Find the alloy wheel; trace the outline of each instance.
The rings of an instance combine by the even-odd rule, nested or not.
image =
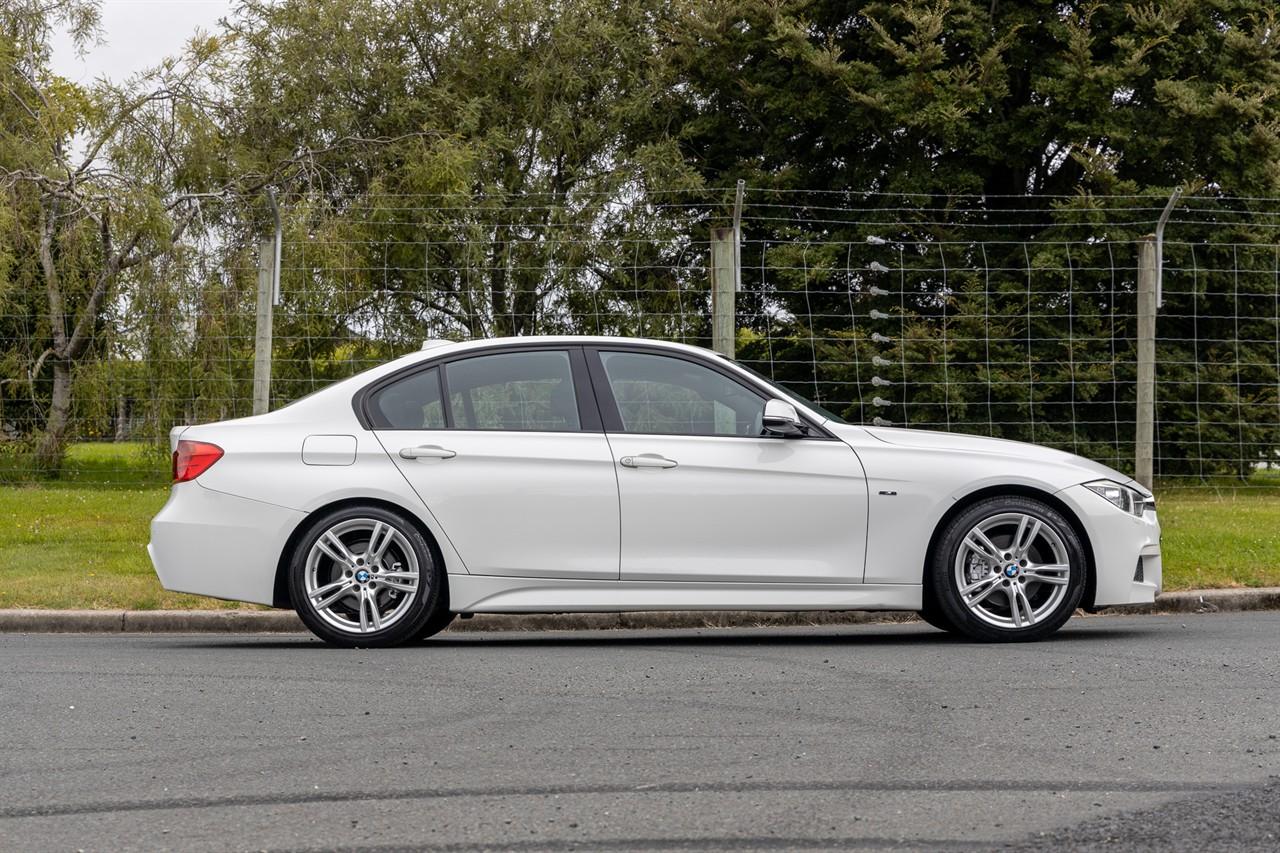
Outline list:
[[[403,533],[386,521],[370,518],[353,518],[336,523],[322,532],[308,551],[303,575],[306,596],[313,612],[329,625],[347,634],[359,635],[386,630],[405,617],[424,590],[425,583],[416,553]]]
[[[976,617],[986,623],[1005,630],[1030,628],[1055,613],[1067,596],[1072,570],[1068,549],[1061,534],[1049,522],[1028,513],[1004,512],[982,519],[968,531],[956,553],[953,568],[956,587],[963,605]]]

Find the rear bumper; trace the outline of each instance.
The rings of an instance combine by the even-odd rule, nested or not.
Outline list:
[[[1154,510],[1139,518],[1121,511],[1096,494],[1081,485],[1067,488],[1057,494],[1076,514],[1085,527],[1093,551],[1096,573],[1093,607],[1153,603],[1162,588],[1162,564],[1159,523]],[[1143,571],[1137,572],[1140,561]]]
[[[210,490],[194,482],[175,484],[166,504],[152,522],[148,553],[162,585],[168,590],[267,605],[272,605],[276,567],[286,541],[306,515],[302,512]]]

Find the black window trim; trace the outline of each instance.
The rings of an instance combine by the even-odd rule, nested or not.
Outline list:
[[[797,410],[809,431],[806,435],[789,437],[764,434],[756,436],[680,433],[633,433],[625,430],[600,354],[604,352],[622,352],[664,356],[681,359],[707,368],[751,390],[766,400],[777,397],[777,390],[751,376],[736,373],[713,357],[706,356],[656,345],[623,341],[616,344],[589,343],[583,346],[598,406],[605,432],[632,435],[646,435],[757,440],[807,440],[840,441],[804,411]]]
[[[589,374],[589,362],[580,344],[536,342],[532,343],[513,343],[450,354],[444,353],[406,367],[380,378],[358,390],[352,397],[352,405],[356,418],[364,429],[384,431],[428,431],[423,429],[399,429],[391,426],[370,406],[372,396],[386,386],[419,373],[437,369],[446,431],[490,432],[499,433],[555,433],[559,434],[604,433],[600,412]],[[455,426],[446,370],[448,364],[468,359],[493,355],[538,351],[545,352],[563,352],[568,354],[580,424],[579,429],[545,430],[463,429]]]

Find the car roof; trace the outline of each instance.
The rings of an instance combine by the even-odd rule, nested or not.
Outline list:
[[[313,406],[321,408],[335,395],[349,394],[363,386],[416,364],[459,353],[477,352],[509,346],[552,345],[575,346],[586,344],[614,345],[637,344],[693,353],[706,357],[722,358],[719,354],[708,349],[685,344],[651,339],[614,336],[585,336],[562,335],[558,336],[516,336],[457,341],[436,339],[424,341],[421,348],[336,382],[276,411],[291,409],[290,416],[301,416]]]
[[[442,354],[515,345],[523,346],[543,344],[550,345],[644,345],[694,353],[701,355],[719,356],[719,354],[708,348],[670,341],[636,337],[572,335],[549,335],[545,336],[515,336],[455,341],[435,339],[425,341],[420,352],[424,358],[437,356]]]

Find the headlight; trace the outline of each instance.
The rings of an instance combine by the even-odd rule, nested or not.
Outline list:
[[[1123,511],[1139,517],[1149,508],[1154,510],[1155,502],[1133,488],[1108,480],[1102,480],[1084,484],[1086,488],[1099,495]]]

